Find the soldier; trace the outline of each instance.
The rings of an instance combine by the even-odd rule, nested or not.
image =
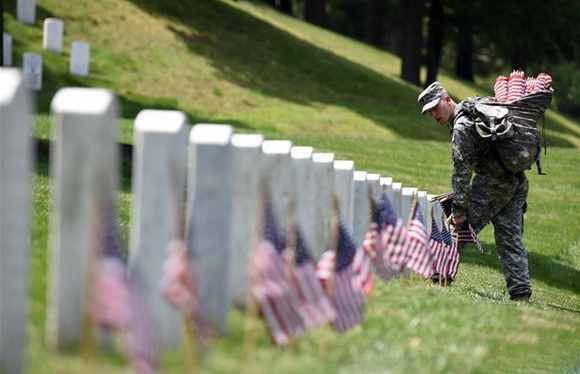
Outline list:
[[[528,181],[524,173],[511,173],[506,169],[496,153],[490,150],[487,142],[477,134],[473,121],[461,111],[463,102],[457,104],[448,94],[444,87],[437,81],[430,85],[419,95],[418,100],[422,107],[422,114],[428,113],[439,125],[448,125],[451,133],[453,166],[452,189],[455,194],[452,207],[454,225],[471,224],[475,232],[479,232],[489,222],[493,223],[497,252],[500,259],[510,298],[517,301],[529,301],[531,294],[527,252],[522,241],[523,231],[523,216],[527,208]]]

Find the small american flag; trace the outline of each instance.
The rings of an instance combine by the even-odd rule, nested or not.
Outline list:
[[[496,100],[501,103],[507,102],[508,98],[508,78],[504,76],[498,76],[495,83],[494,87],[495,95]]]
[[[439,280],[444,280],[447,282],[453,281],[457,273],[459,262],[459,252],[456,244],[453,240],[451,235],[443,223],[441,231],[440,238],[442,243],[440,251],[435,264],[434,272],[439,274]]]
[[[382,280],[387,281],[391,279],[396,272],[390,268],[390,264],[385,259],[385,250],[381,238],[383,230],[387,228],[387,222],[392,221],[396,223],[396,216],[387,195],[384,192],[377,204],[371,204],[372,208],[372,223],[364,243],[363,246],[372,256],[372,260],[375,271]],[[392,218],[388,218],[389,214]]]
[[[484,252],[484,248],[477,236],[471,225],[467,225],[466,227],[462,227],[456,228],[458,227],[453,226],[452,230],[452,234],[458,247],[462,247],[465,244],[474,244],[481,254]]]
[[[452,226],[451,234],[455,239],[457,246],[459,249],[465,244],[474,244],[481,253],[485,252],[483,246],[477,237],[477,235],[471,225],[467,224],[468,225],[462,225],[462,227],[456,227]],[[441,205],[444,211],[446,217],[450,217],[452,214],[452,208],[454,193],[450,192],[437,196],[433,198],[434,201],[438,201]]]
[[[401,219],[397,217],[391,204],[386,194],[384,194],[376,209],[373,213],[373,219],[377,224],[380,234],[380,242],[379,247],[382,254],[379,259],[380,263],[377,263],[378,274],[382,274],[382,270],[388,274],[393,271],[400,272],[404,266],[409,245],[409,237],[407,231]]]
[[[512,102],[517,100],[521,98],[521,97],[525,95],[525,75],[523,71],[516,70],[511,73],[509,78],[508,85],[508,102]]]
[[[513,71],[508,78],[504,76],[497,76],[494,87],[495,97],[497,102],[502,103],[512,103],[516,102],[525,96],[543,91],[552,91],[552,80],[551,76],[545,73],[540,73],[536,78],[532,77],[525,77],[524,71]]]
[[[421,208],[419,203],[417,202],[414,207],[413,217],[408,230],[409,242],[409,247],[407,253],[406,267],[412,270],[423,277],[431,277],[433,274],[433,256],[430,248],[424,223],[424,219],[421,213]]]
[[[206,344],[212,336],[214,331],[210,323],[202,317],[201,312],[200,304],[198,272],[188,252],[186,241],[182,238],[171,240],[167,247],[167,259],[164,265],[162,284],[162,293],[167,301],[180,311],[186,322],[186,327],[190,329],[189,334],[196,334],[201,344]]]
[[[552,78],[549,74],[545,73],[541,73],[537,75],[536,81],[535,92],[542,91],[552,91]]]
[[[301,305],[299,296],[296,288],[292,286],[289,269],[290,265],[283,253],[285,245],[279,234],[269,199],[265,198],[264,203],[262,238],[255,249],[252,259],[251,282],[251,292],[260,307],[276,344],[281,345],[286,345],[292,340],[303,335],[305,328],[300,312]]]
[[[321,326],[336,319],[336,312],[330,300],[326,294],[317,276],[316,270],[316,266],[301,234],[300,230],[296,227],[296,244],[295,253],[294,280],[300,300],[300,305],[299,312],[306,328],[313,328]]]
[[[343,224],[340,223],[338,229],[338,241],[336,250],[336,254],[332,251],[326,251],[322,256],[319,262],[318,271],[318,276],[329,291],[329,296],[333,303],[336,311],[336,319],[332,322],[336,330],[342,332],[347,330],[362,322],[365,297],[362,287],[360,275],[354,267],[354,263],[357,251],[362,251],[362,248],[357,249]]]
[[[441,279],[443,270],[443,267],[441,262],[443,257],[446,250],[446,245],[443,241],[442,235],[434,218],[432,224],[431,237],[430,235],[429,245],[433,254],[433,271],[434,273],[432,277],[434,281]]]
[[[368,253],[359,247],[356,250],[355,256],[353,262],[353,268],[357,279],[365,295],[369,295],[373,289],[374,281],[373,272],[371,264],[371,259]]]
[[[121,253],[121,238],[116,215],[112,200],[109,200],[97,207],[100,232],[100,259],[93,274],[93,281],[91,309],[91,315],[94,325],[109,330],[116,330],[124,333],[127,340],[127,348],[133,370],[138,373],[155,373],[157,369],[157,359],[150,328],[150,320],[144,305],[143,297],[138,293],[137,288],[132,285],[128,276],[126,262]]]

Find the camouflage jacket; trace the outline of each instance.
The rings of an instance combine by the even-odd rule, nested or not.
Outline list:
[[[507,179],[511,179],[513,176],[508,176],[495,155],[490,151],[487,141],[481,138],[476,131],[474,121],[467,116],[461,114],[462,103],[458,103],[454,115],[449,124],[449,128],[451,133],[453,166],[452,182],[452,189],[455,194],[453,208],[454,215],[463,215],[467,212],[473,172],[489,176],[493,178]]]

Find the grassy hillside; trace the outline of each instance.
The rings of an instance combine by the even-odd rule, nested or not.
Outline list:
[[[259,132],[271,138],[288,138],[299,144],[336,152],[339,158],[354,159],[358,169],[378,172],[435,193],[449,190],[449,151],[447,131],[419,115],[416,100],[419,89],[397,79],[400,63],[397,57],[289,18],[254,3],[244,2],[199,0],[165,1],[157,0],[39,1],[39,20],[34,28],[14,22],[14,0],[5,5],[7,30],[14,36],[17,64],[23,51],[41,51],[41,18],[54,16],[65,20],[65,53],[61,56],[43,52],[45,86],[38,98],[38,119],[35,132],[41,139],[50,137],[49,104],[55,91],[68,85],[108,87],[116,92],[122,100],[121,141],[131,143],[131,123],[142,108],[175,108],[187,112],[191,122],[231,123],[240,132]],[[316,332],[287,351],[273,347],[259,324],[251,326],[258,332],[258,347],[244,345],[244,320],[240,314],[232,314],[232,335],[217,342],[204,365],[213,372],[231,372],[241,367],[250,372],[449,372],[572,372],[580,367],[580,233],[576,221],[580,204],[580,180],[578,176],[580,125],[556,113],[549,113],[546,123],[547,140],[553,145],[544,163],[548,176],[531,175],[530,206],[526,219],[526,237],[535,294],[531,305],[509,303],[492,242],[492,231],[486,228],[482,236],[488,250],[484,256],[466,250],[457,283],[449,289],[436,288],[417,279],[377,285],[369,304],[365,324],[342,336],[326,329]],[[44,322],[46,315],[47,241],[51,186],[45,160],[40,160],[36,174],[30,322],[30,372],[123,372],[123,359],[109,353],[86,358],[49,353],[44,344]],[[71,40],[90,41],[92,54],[91,77],[84,80],[67,75]],[[471,86],[444,75],[440,78],[456,98],[490,92],[483,81]],[[183,372],[183,352],[166,357],[167,372]],[[122,194],[122,221],[126,228],[131,197],[126,187]]]

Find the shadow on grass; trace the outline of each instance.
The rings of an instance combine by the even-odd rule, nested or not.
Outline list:
[[[150,13],[156,13],[176,20],[175,26],[169,25],[168,29],[183,40],[192,53],[205,57],[216,71],[216,78],[226,80],[264,95],[303,105],[324,104],[343,107],[355,112],[379,125],[393,130],[403,137],[414,139],[448,141],[448,135],[419,115],[416,99],[419,90],[387,78],[361,65],[349,61],[330,52],[317,47],[248,14],[218,1],[197,1],[163,2],[152,0],[130,0]],[[416,113],[416,120],[408,114]]]
[[[97,60],[100,51],[93,48],[91,54],[94,60],[91,64],[89,77],[80,77],[69,74],[69,62],[70,56],[67,48],[60,54],[39,50],[43,58],[43,79],[42,88],[39,92],[33,93],[36,104],[36,112],[42,114],[49,114],[52,99],[58,90],[65,87],[90,87],[115,88],[115,83],[109,77],[106,70],[101,67]],[[170,110],[179,110],[184,112],[187,116],[190,124],[203,123],[227,123],[244,132],[253,131],[253,127],[249,124],[233,118],[215,118],[201,115],[185,109],[179,105],[178,100],[174,98],[145,96],[135,92],[130,92],[123,94],[116,92],[120,105],[120,114],[122,118],[134,119],[141,110],[147,109]],[[13,65],[18,67],[21,63],[21,57],[23,53],[27,52],[28,41],[24,39],[29,36],[14,32],[13,38],[14,58]],[[34,27],[42,29],[42,21],[46,18],[56,16],[46,8],[38,4],[37,9],[37,21]],[[8,0],[5,6],[6,16],[15,18],[11,21],[15,22],[16,0]]]
[[[568,290],[580,295],[580,270],[563,263],[553,257],[533,252],[529,252],[529,264],[532,281],[538,280],[552,287]],[[461,257],[462,262],[489,268],[493,269],[501,273],[500,261],[496,254],[496,248],[495,244],[485,243],[484,245],[486,250],[484,254],[481,254],[471,246],[463,249]],[[493,298],[488,295],[479,295],[484,297]]]
[[[365,66],[351,62],[329,51],[319,48],[268,23],[219,1],[195,1],[165,2],[154,0],[129,0],[149,12],[162,15],[177,21],[177,26],[168,25],[168,29],[181,38],[192,52],[209,60],[220,78],[265,95],[304,105],[314,105],[319,103],[346,108],[361,115],[379,125],[394,131],[402,137],[420,140],[448,141],[448,135],[419,115],[416,100],[418,90],[377,73]],[[551,144],[562,146],[573,146],[564,139],[556,139]],[[416,119],[408,113],[416,113]],[[561,130],[573,134],[563,127]]]
[[[133,149],[133,145],[123,144],[119,143],[120,161],[120,189],[124,192],[131,192],[132,165]],[[51,142],[45,139],[40,139],[34,138],[35,146],[35,170],[37,174],[48,177],[50,176]]]

